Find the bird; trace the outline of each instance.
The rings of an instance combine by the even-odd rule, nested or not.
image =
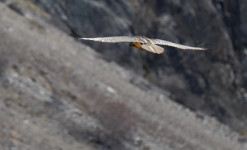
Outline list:
[[[206,48],[200,47],[196,47],[188,46],[171,42],[169,41],[158,39],[151,39],[144,36],[120,36],[104,37],[86,38],[82,37],[74,32],[72,32],[71,35],[76,38],[78,39],[95,41],[100,42],[113,43],[126,42],[130,42],[128,46],[132,46],[142,50],[146,50],[153,53],[160,54],[164,52],[164,48],[157,45],[163,45],[171,47],[173,47],[184,50],[207,50]]]

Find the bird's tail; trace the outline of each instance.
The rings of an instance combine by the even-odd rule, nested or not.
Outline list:
[[[164,52],[164,49],[162,47],[152,44],[143,44],[142,47],[142,49],[144,49],[151,52],[158,54],[160,54]]]

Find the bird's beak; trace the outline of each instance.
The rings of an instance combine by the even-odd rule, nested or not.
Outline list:
[[[129,46],[133,46],[132,42],[131,44],[130,42]]]

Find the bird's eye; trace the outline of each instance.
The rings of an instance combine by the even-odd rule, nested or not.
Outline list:
[[[142,45],[145,43],[140,43]]]

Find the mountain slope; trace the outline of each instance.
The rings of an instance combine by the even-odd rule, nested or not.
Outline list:
[[[72,29],[81,35],[89,37],[121,35],[143,35],[152,38],[159,38],[183,44],[194,46],[203,45],[211,50],[207,52],[181,51],[170,48],[165,48],[165,54],[161,55],[156,55],[133,49],[123,44],[106,44],[82,41],[89,45],[102,54],[105,59],[109,61],[114,61],[128,69],[132,70],[141,75],[150,82],[171,93],[172,99],[184,105],[194,111],[216,117],[222,122],[239,132],[246,131],[247,116],[246,101],[246,71],[246,45],[247,33],[245,29],[246,23],[246,2],[242,0],[227,0],[223,1],[219,0],[186,1],[180,0],[159,0],[149,1],[137,0],[134,2],[131,0],[122,0],[118,1],[110,0],[76,0],[72,1],[68,0],[25,0],[8,0],[10,7],[25,16],[32,14],[45,19],[60,29],[66,32]]]
[[[0,106],[1,110],[0,117],[0,137],[0,149],[12,148],[19,149],[75,149],[140,149],[195,150],[199,149],[206,150],[220,149],[218,150],[242,150],[247,147],[240,140],[240,136],[214,119],[202,115],[198,116],[192,112],[177,104],[163,94],[161,89],[151,85],[137,75],[124,69],[115,63],[102,60],[98,54],[92,49],[76,42],[70,37],[39,19],[24,18],[0,3],[0,32],[2,39],[0,40],[1,66]],[[143,84],[142,89],[132,83]]]

